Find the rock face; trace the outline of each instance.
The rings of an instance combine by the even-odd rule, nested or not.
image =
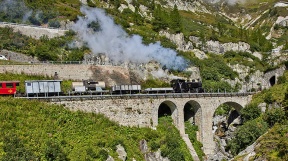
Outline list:
[[[163,6],[168,8],[172,8],[176,5],[178,9],[178,10],[182,10],[194,12],[202,12],[209,13],[209,12],[205,7],[205,6],[200,3],[202,1],[198,0],[189,1],[175,0],[167,0],[165,5]]]
[[[7,59],[8,57],[8,60],[20,62],[26,62],[24,63],[31,62],[40,62],[36,59],[38,58],[34,58],[31,56],[29,56],[19,53],[6,50],[1,50],[0,53],[0,55],[4,55]]]
[[[213,41],[211,40],[204,43],[202,42],[201,41],[199,37],[191,36],[189,37],[189,41],[186,42],[182,33],[176,34],[171,34],[165,31],[160,31],[159,34],[163,36],[164,36],[170,40],[176,45],[177,45],[177,49],[183,51],[188,51],[196,53],[198,53],[194,55],[201,59],[208,57],[203,53],[206,52],[217,54],[223,54],[228,51],[243,52],[247,52],[251,53],[250,49],[250,45],[244,42],[232,43],[231,42],[227,43],[221,43],[218,41]],[[199,48],[201,50],[194,50],[193,43],[195,46],[195,48]]]
[[[234,130],[235,131],[237,126],[242,124],[243,123],[241,118],[237,111],[235,110],[231,110],[227,116],[225,115],[217,115],[213,117],[213,127],[214,139],[218,141],[215,142],[219,145],[215,147],[215,154],[207,156],[209,161],[227,160],[231,159],[233,157],[229,152],[225,151],[225,147],[227,146],[227,141],[232,139],[231,138],[233,137]]]
[[[145,161],[169,161],[169,159],[165,157],[164,159],[161,155],[161,153],[160,149],[156,152],[150,152],[147,144],[146,140],[141,140],[140,143],[140,149],[141,151],[144,155]]]
[[[204,50],[211,53],[219,54],[223,54],[228,51],[243,52],[249,52],[251,53],[250,49],[250,45],[244,42],[233,43],[229,42],[230,43],[224,43],[222,44],[218,41],[213,41],[209,40],[211,41],[207,41],[205,45]]]
[[[177,45],[177,49],[183,51],[191,51],[193,48],[193,46],[191,42],[190,41],[186,42],[185,42],[183,33],[175,34],[171,34],[165,31],[161,31],[158,33],[162,36],[164,36],[170,40],[175,44]]]
[[[118,154],[118,158],[123,161],[125,161],[127,157],[127,154],[123,146],[119,144],[119,145],[116,146],[117,150],[116,151]]]

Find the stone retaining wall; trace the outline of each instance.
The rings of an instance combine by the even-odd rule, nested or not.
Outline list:
[[[9,27],[13,28],[14,32],[18,32],[18,31],[24,35],[31,36],[32,38],[39,39],[41,36],[46,35],[49,37],[47,38],[52,38],[65,35],[65,32],[69,30],[66,30],[56,29],[33,26],[17,24],[5,23],[0,23],[0,27]]]
[[[0,73],[17,73],[19,74],[24,73],[30,75],[38,75],[49,76],[53,78],[53,77],[56,71],[59,79],[68,80],[75,80],[80,81],[83,79],[92,79],[98,81],[105,81],[108,86],[114,85],[117,84],[130,84],[130,78],[129,71],[126,69],[121,67],[115,66],[106,66],[108,65],[102,66],[90,65],[78,64],[80,65],[64,64],[57,65],[47,64],[40,65],[36,64],[38,65],[4,65],[0,66]]]

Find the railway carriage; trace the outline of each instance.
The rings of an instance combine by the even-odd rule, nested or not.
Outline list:
[[[0,95],[12,95],[16,94],[17,90],[17,88],[16,90],[17,86],[19,86],[20,81],[0,81]]]
[[[113,86],[112,87],[112,93],[115,94],[132,94],[141,93],[141,85],[115,85]]]
[[[61,88],[61,84],[62,80],[29,80],[25,81],[25,91],[27,96],[45,96],[58,95],[62,94]]]
[[[111,87],[111,90],[106,90],[105,84],[106,83],[102,81],[84,80],[81,82],[72,82],[72,88],[68,95],[72,94],[75,95],[86,95],[121,94],[119,95],[126,94],[154,94],[177,93],[203,93],[204,91],[202,87],[202,83],[193,81],[186,81],[182,79],[176,79],[171,81],[171,87],[147,88],[143,90],[141,89],[141,85],[115,85]],[[62,80],[25,80],[25,93],[20,93],[16,95],[22,96],[33,97],[41,97],[65,95],[64,94],[61,89]],[[15,95],[17,91],[16,87],[19,86],[20,81],[0,81],[0,95]]]

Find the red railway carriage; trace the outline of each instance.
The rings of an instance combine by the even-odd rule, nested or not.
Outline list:
[[[0,95],[11,95],[16,94],[16,87],[19,86],[19,82],[21,81],[0,81]]]

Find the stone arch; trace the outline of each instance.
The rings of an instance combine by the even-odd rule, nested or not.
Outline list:
[[[184,111],[184,122],[187,121],[191,121],[189,122],[194,123],[199,126],[200,124],[200,122],[202,114],[201,107],[199,103],[195,101],[191,100],[192,101],[188,101],[184,106],[183,113]]]
[[[273,76],[269,79],[270,86],[272,86],[276,84],[276,76],[275,75]]]
[[[236,123],[235,125],[241,124],[241,118],[239,121],[240,112],[243,107],[243,106],[236,102],[231,101],[227,101],[219,105],[215,110],[213,114],[213,123],[212,127],[213,133],[214,133],[219,136],[224,136],[224,132],[227,131],[230,124],[234,122],[235,123],[234,121],[236,121]],[[231,110],[228,115],[228,117],[214,117],[216,110],[220,105],[224,105],[223,104],[233,108],[235,110]]]
[[[163,101],[162,104],[161,102],[158,108],[158,118],[166,115],[171,116],[173,120],[173,123],[176,125],[178,125],[177,116],[178,116],[177,106],[172,101],[166,100],[167,101]]]
[[[198,126],[198,128],[201,129],[202,125],[202,111],[201,107],[199,103],[193,100],[191,100],[187,102],[184,106],[183,110],[184,118],[184,122],[187,121],[188,121]],[[198,140],[200,140],[201,136],[202,136],[201,131],[202,130],[199,130],[199,133],[197,135]]]
[[[240,114],[240,110],[245,107],[243,107],[243,106],[236,102],[228,101],[229,102],[225,102],[222,104],[226,104],[232,107]]]
[[[233,122],[236,117],[240,116],[241,113],[240,112],[242,108],[245,108],[241,106],[243,105],[241,105],[235,102],[226,102],[223,104],[226,104],[234,108],[235,110],[236,111],[232,111],[229,116],[228,119],[228,126]]]

